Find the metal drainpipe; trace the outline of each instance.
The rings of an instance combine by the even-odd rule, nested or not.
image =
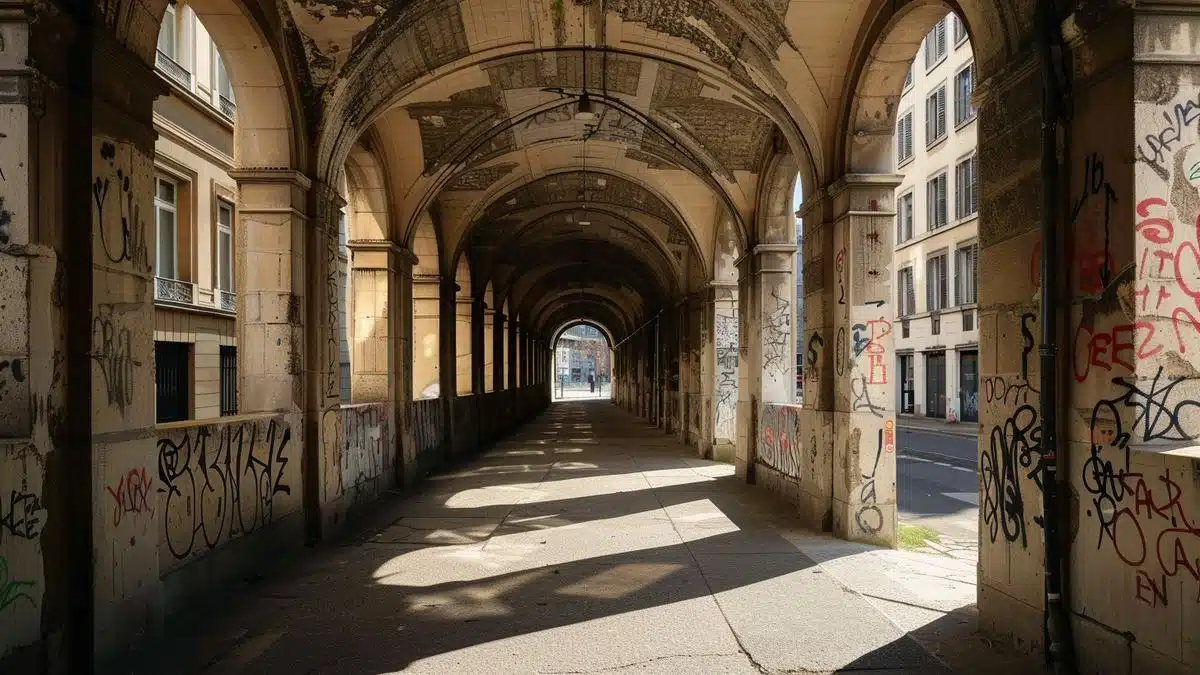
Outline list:
[[[1044,563],[1045,601],[1043,630],[1046,662],[1052,664],[1056,673],[1073,673],[1075,665],[1069,622],[1063,596],[1063,553],[1059,511],[1057,388],[1058,370],[1057,324],[1059,307],[1056,278],[1052,274],[1058,251],[1058,225],[1061,212],[1058,151],[1059,122],[1063,117],[1063,89],[1055,56],[1064,54],[1060,24],[1053,0],[1038,0],[1039,21],[1037,47],[1043,83],[1042,126],[1042,202],[1041,229],[1042,251],[1040,264],[1041,286],[1040,404],[1042,457],[1039,463],[1042,471],[1042,502],[1045,558]]]

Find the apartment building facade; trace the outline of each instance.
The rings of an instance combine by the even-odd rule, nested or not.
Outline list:
[[[169,95],[158,98],[154,105],[156,144],[154,191],[154,250],[148,253],[154,272],[155,323],[156,419],[161,423],[237,414],[238,312],[236,261],[237,183],[228,173],[233,167],[237,106],[226,66],[211,35],[188,5],[172,1],[168,6],[159,31],[155,70],[169,86]],[[348,253],[344,231],[340,239],[339,271],[343,324],[345,315]],[[349,398],[349,348],[344,338],[341,345],[343,398]]]
[[[950,14],[935,26],[925,38],[910,69],[899,104],[896,133],[896,171],[904,177],[896,193],[897,213],[893,267],[897,309],[895,326],[897,414],[969,422],[978,421],[978,343],[977,308],[978,208],[979,202],[976,111],[971,101],[976,68],[965,28],[956,15]]]

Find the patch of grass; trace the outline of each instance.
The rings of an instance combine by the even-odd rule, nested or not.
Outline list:
[[[917,525],[909,525],[899,524],[898,541],[900,548],[908,550],[923,548],[927,541],[937,542],[940,536],[934,531],[926,527]]]

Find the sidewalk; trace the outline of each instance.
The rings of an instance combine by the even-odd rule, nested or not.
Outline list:
[[[297,557],[284,569],[269,571],[242,592],[215,601],[222,611],[201,613],[175,625],[165,643],[111,672],[159,674],[167,662],[175,675],[351,675],[399,672],[463,675],[602,673],[887,673],[891,675],[1002,675],[1038,672],[1035,658],[1007,652],[976,633],[976,566],[971,559],[931,552],[894,550],[843,541],[796,528],[794,510],[774,495],[735,478],[732,466],[697,458],[667,435],[603,401],[560,403],[471,463],[431,478],[417,491],[382,501],[357,536]]]
[[[968,422],[948,423],[944,419],[916,416],[896,415],[896,425],[898,430],[928,433],[967,438],[977,438],[979,434],[979,427],[977,422]]]

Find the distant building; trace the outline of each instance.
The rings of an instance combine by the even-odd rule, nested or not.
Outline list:
[[[599,381],[607,382],[611,376],[611,350],[606,338],[597,328],[587,325],[578,325],[564,332],[560,337],[556,347],[556,373],[559,382],[569,384],[587,384],[589,375],[594,376]]]
[[[235,267],[237,184],[227,173],[233,168],[235,102],[230,80],[213,41],[190,7],[174,2],[167,6],[159,34],[155,70],[169,86],[169,95],[155,100],[153,120],[158,136],[155,146],[154,215],[156,249],[148,253],[154,272],[155,327],[156,420],[162,422],[216,417],[238,413],[236,372],[238,355],[236,316],[238,305]]]
[[[953,13],[934,26],[924,40],[910,69],[898,110],[896,137],[897,172],[905,177],[896,193],[897,225],[893,266],[897,294],[895,335],[897,413],[966,421],[978,420],[978,332],[976,319],[979,203],[976,111],[971,102],[975,70],[965,27]]]

